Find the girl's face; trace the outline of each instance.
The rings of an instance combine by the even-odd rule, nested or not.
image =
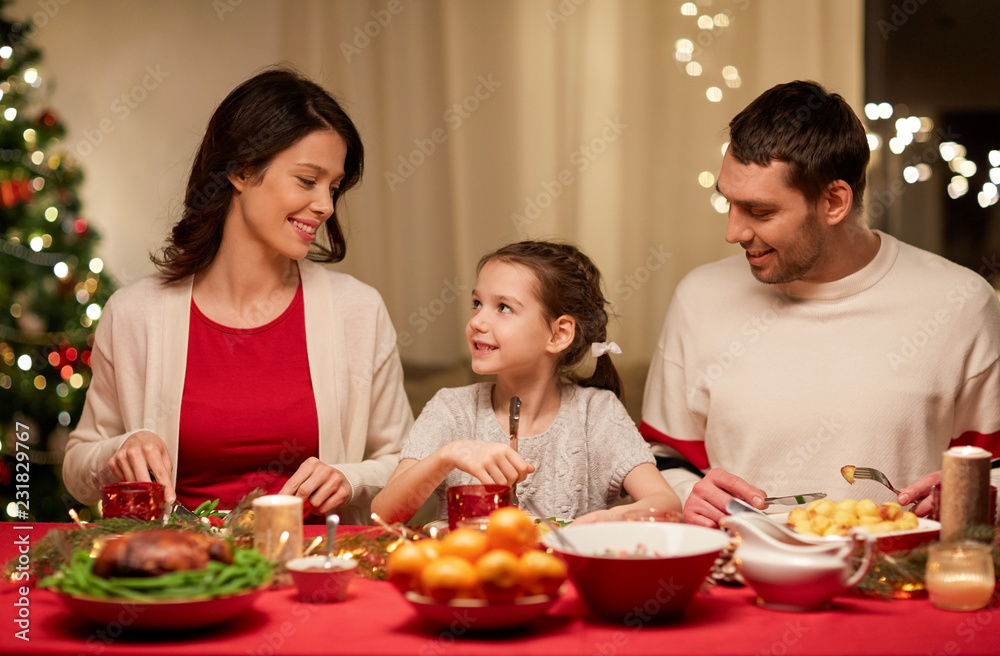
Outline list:
[[[244,243],[255,245],[268,254],[276,253],[299,261],[306,256],[318,230],[333,213],[335,193],[343,177],[347,146],[336,132],[323,130],[311,133],[274,157],[258,181],[232,173],[229,177],[235,191],[225,227],[225,237],[239,239],[242,251]]]
[[[473,314],[466,327],[466,337],[472,359],[472,370],[478,374],[536,375],[551,363],[551,359],[545,356],[553,336],[552,329],[534,292],[537,279],[531,270],[521,265],[490,261],[480,270],[476,287],[472,292]]]

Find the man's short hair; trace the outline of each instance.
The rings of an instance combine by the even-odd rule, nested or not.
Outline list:
[[[817,202],[829,184],[836,180],[843,180],[853,189],[853,211],[861,212],[870,152],[865,129],[860,120],[842,96],[828,91],[814,81],[795,81],[771,87],[730,121],[730,153],[739,163],[767,166],[774,160],[787,163],[789,173],[787,183],[801,192],[809,203]]]

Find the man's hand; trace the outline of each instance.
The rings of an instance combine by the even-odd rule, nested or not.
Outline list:
[[[170,457],[165,444],[159,436],[147,429],[130,435],[109,459],[108,464],[112,472],[119,481],[127,482],[134,481],[149,482],[154,479],[164,486],[164,501],[172,505],[176,500],[171,474],[172,468]]]
[[[724,506],[733,498],[740,498],[760,509],[766,508],[764,500],[766,496],[764,491],[751,485],[742,478],[720,469],[709,469],[704,478],[695,484],[684,506],[683,512],[684,522],[713,528],[718,526],[718,520],[727,513]]]
[[[324,463],[315,457],[310,457],[303,462],[298,469],[286,482],[278,493],[298,496],[309,503],[316,514],[325,514],[343,505],[350,499],[350,486],[340,471]]]
[[[942,474],[938,471],[925,476],[909,486],[901,489],[897,501],[901,506],[905,506],[910,503],[918,503],[912,510],[919,517],[924,517],[930,514],[932,510],[932,499],[931,494],[933,486],[941,482]]]

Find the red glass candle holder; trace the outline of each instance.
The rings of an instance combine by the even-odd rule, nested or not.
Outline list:
[[[107,518],[129,518],[150,521],[158,520],[163,517],[164,495],[164,489],[162,483],[150,482],[122,482],[102,485],[102,517]]]
[[[449,528],[454,530],[460,522],[477,517],[485,517],[498,508],[511,505],[510,486],[473,484],[469,485],[449,486],[446,491]]]

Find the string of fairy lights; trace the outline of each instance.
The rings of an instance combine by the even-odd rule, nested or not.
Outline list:
[[[868,122],[868,141],[872,152],[885,148],[893,155],[908,157],[902,172],[903,181],[908,184],[926,182],[933,177],[932,161],[939,158],[946,162],[952,174],[947,182],[946,191],[950,199],[958,199],[974,190],[970,182],[982,166],[989,166],[987,178],[975,194],[980,208],[986,208],[1000,201],[1000,150],[989,150],[986,162],[977,163],[968,158],[965,146],[954,141],[940,141],[932,158],[928,157],[926,148],[915,156],[906,152],[914,145],[930,142],[935,138],[934,122],[930,117],[909,115],[905,106],[883,102],[866,104],[864,112]],[[703,60],[704,53],[734,25],[737,16],[732,8],[713,13],[710,0],[688,1],[680,3],[680,15],[694,19],[688,29],[694,31],[675,41],[673,57],[683,73],[691,77],[709,80],[704,95],[710,103],[722,102],[726,88],[735,89],[743,86],[739,71],[735,65],[727,64],[721,67],[717,76],[709,73],[708,66]],[[717,212],[724,214],[729,210],[726,199],[714,191],[716,177],[712,171],[701,171],[696,178],[699,186],[712,191],[708,201]],[[878,132],[885,132],[886,121],[891,121],[896,132],[884,143]],[[728,142],[721,145],[722,155],[728,146]]]
[[[983,182],[976,196],[979,206],[984,209],[997,203],[1000,198],[998,187],[1000,183],[1000,150],[989,150],[986,161],[979,164],[967,157],[967,147],[955,141],[945,139],[929,151],[926,147],[919,153],[907,155],[909,162],[902,170],[903,180],[910,185],[932,179],[933,170],[930,164],[939,158],[947,164],[951,174],[947,182],[946,191],[949,198],[956,200],[968,194],[973,188],[970,181],[983,166],[989,165],[987,174],[988,180]],[[880,123],[891,121],[896,133],[885,142],[876,134],[869,133],[869,144],[873,151],[886,147],[894,155],[903,156],[915,145],[933,141],[935,124],[931,118],[906,115],[906,106],[883,103],[867,103],[864,111],[870,125],[878,129]]]

